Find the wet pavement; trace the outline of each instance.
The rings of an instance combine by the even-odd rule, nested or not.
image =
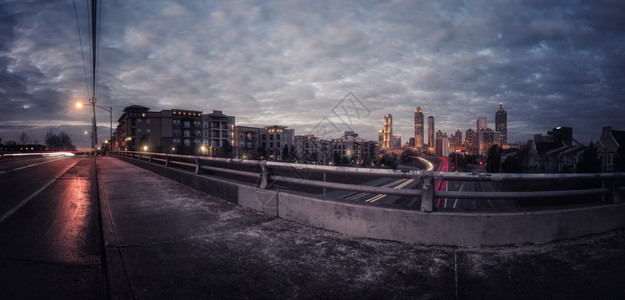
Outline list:
[[[483,248],[461,248],[420,245],[353,237],[305,226],[259,213],[202,193],[138,167],[111,157],[98,157],[97,162],[109,297],[127,299],[294,298],[357,298],[440,299],[507,298],[608,299],[625,298],[625,230],[573,240],[536,245]]]
[[[99,206],[97,200],[96,171],[94,158],[27,158],[2,160],[0,166],[3,171],[0,175],[0,234],[0,299],[99,299],[103,297],[105,290],[103,282],[101,258],[101,233],[99,223]]]

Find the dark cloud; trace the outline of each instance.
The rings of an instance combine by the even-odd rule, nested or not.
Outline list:
[[[625,92],[625,5],[620,1],[363,1],[248,1],[220,2],[163,0],[146,2],[128,1],[103,1],[98,62],[98,104],[112,106],[116,119],[126,105],[139,104],[157,110],[181,107],[206,111],[217,109],[236,116],[238,124],[256,126],[284,123],[303,135],[313,129],[348,92],[352,92],[372,111],[368,117],[357,120],[355,129],[366,138],[375,139],[385,114],[394,114],[395,132],[402,135],[405,142],[413,133],[412,114],[416,106],[421,106],[426,114],[436,114],[437,128],[450,133],[475,127],[476,117],[486,116],[492,125],[499,101],[508,109],[510,141],[521,141],[560,125],[573,127],[576,138],[583,141],[597,139],[603,126],[625,129],[622,96]],[[18,136],[21,128],[31,130],[64,124],[89,128],[89,112],[74,110],[72,103],[89,97],[72,1],[40,1],[22,2],[0,1],[0,102],[0,118],[6,126],[0,128],[0,136]],[[86,2],[76,1],[85,58],[89,64],[89,45]],[[108,120],[108,113],[98,110],[98,120]],[[87,81],[91,80],[87,63]]]

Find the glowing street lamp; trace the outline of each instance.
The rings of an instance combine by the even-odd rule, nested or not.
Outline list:
[[[81,109],[84,105],[88,105],[92,106],[92,110],[93,114],[92,119],[92,124],[93,128],[92,133],[92,147],[94,150],[98,143],[97,138],[97,127],[95,109],[96,107],[104,110],[109,112],[110,116],[110,140],[112,141],[113,136],[112,133],[112,107],[107,108],[102,106],[96,105],[96,98],[94,97],[90,99],[89,98],[89,103],[85,103],[79,102],[76,103],[76,108]]]

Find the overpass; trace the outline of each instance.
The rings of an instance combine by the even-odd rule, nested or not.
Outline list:
[[[512,174],[458,173],[410,170],[397,170],[307,165],[275,162],[138,152],[116,152],[111,154],[134,164],[236,204],[291,221],[355,236],[420,244],[468,247],[532,244],[575,238],[625,228],[625,206],[620,199],[625,188],[620,183],[625,173],[579,174]],[[491,202],[506,201],[510,199],[541,199],[551,197],[593,197],[600,200],[589,204],[533,209],[518,208],[477,211],[450,210],[440,209],[441,199],[487,199]],[[498,192],[452,191],[442,189],[450,182],[597,182],[595,187],[566,190]],[[402,208],[356,204],[344,199],[327,199],[327,190],[350,191],[375,195],[395,195],[411,197],[419,206]],[[420,183],[407,189],[353,184],[356,179],[368,177],[400,178]],[[337,182],[339,178],[349,183]]]
[[[241,194],[238,185],[260,190],[260,176],[251,184],[216,177],[216,162],[203,162],[196,175],[194,158],[183,162],[193,165],[189,169],[176,167],[148,159],[77,156],[73,157],[16,158],[0,159],[0,238],[0,288],[3,298],[91,299],[95,298],[138,299],[252,298],[446,298],[594,298],[619,299],[625,296],[621,283],[625,261],[625,230],[548,243],[487,247],[449,247],[364,238],[322,230],[249,209],[200,192],[124,161],[128,160],[154,170],[185,184],[214,185],[208,189],[226,194],[234,191],[229,184],[235,183],[237,200]],[[357,204],[321,199],[322,189],[316,200],[392,211],[401,210],[430,215],[452,213],[436,207],[430,212],[420,212],[420,205],[399,209],[371,204]],[[262,192],[277,193],[279,216],[284,194],[312,197],[271,180]],[[515,212],[494,210],[462,212],[471,215]],[[268,162],[268,172],[281,174]],[[317,174],[301,172],[309,180]],[[327,173],[326,180],[338,178]]]

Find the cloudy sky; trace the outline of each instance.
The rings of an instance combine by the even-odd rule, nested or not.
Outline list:
[[[258,126],[279,124],[294,128],[297,134],[315,133],[321,123],[329,122],[340,130],[352,128],[367,139],[376,139],[385,114],[393,114],[395,132],[406,142],[413,134],[413,113],[417,105],[436,118],[436,129],[450,133],[475,127],[477,117],[486,116],[490,127],[494,128],[494,114],[501,101],[508,113],[509,142],[525,141],[556,126],[572,126],[575,139],[586,142],[600,137],[602,125],[625,131],[625,1],[491,1],[147,1],[101,0],[101,15],[96,97],[99,105],[113,108],[114,123],[127,105],[144,105],[156,111],[175,108],[210,111],[219,110],[236,117],[237,125]],[[75,0],[78,13],[78,26],[72,1],[0,1],[0,139],[17,141],[21,132],[25,132],[35,141],[43,142],[44,133],[50,128],[68,132],[77,146],[89,146],[90,115],[88,110],[77,110],[73,105],[77,100],[91,97],[90,53],[87,0]],[[109,113],[99,109],[97,113],[100,140],[108,138]],[[86,62],[84,66],[77,26],[80,28]]]

